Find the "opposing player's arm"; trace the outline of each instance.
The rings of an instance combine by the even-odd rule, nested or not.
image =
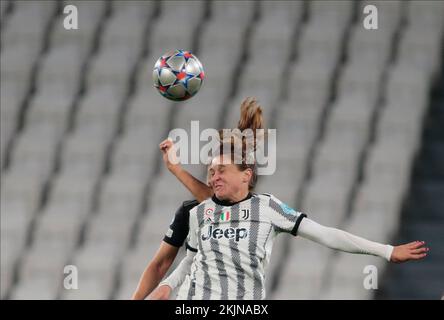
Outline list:
[[[298,230],[298,235],[302,237],[313,241],[333,249],[351,253],[375,255],[395,263],[405,262],[411,260],[418,260],[424,258],[427,254],[428,248],[424,246],[425,242],[417,241],[403,245],[392,247],[394,246],[379,243],[368,240],[338,229],[323,226],[307,218],[301,221]]]
[[[189,219],[189,231],[187,235],[187,253],[186,257],[182,260],[178,267],[171,273],[169,277],[162,282],[152,293],[149,297],[149,299],[158,300],[167,300],[173,290],[182,284],[186,277],[190,272],[192,263],[195,255],[197,251],[197,245],[198,245],[196,233],[197,227],[197,223],[196,218],[192,210],[190,210]]]
[[[159,147],[163,154],[163,160],[168,169],[193,195],[199,202],[201,202],[209,198],[213,195],[212,189],[207,185],[201,181],[196,178],[183,168],[177,160],[176,155],[176,151],[173,143],[170,139],[166,139],[160,143]]]
[[[146,298],[161,281],[172,264],[178,252],[179,248],[171,245],[163,241],[160,246],[158,250],[153,258],[148,264],[143,273],[140,279],[137,287],[132,297],[133,300],[142,300]]]
[[[177,254],[179,249],[185,241],[189,232],[189,211],[193,206],[197,205],[197,201],[185,201],[177,210],[167,232],[166,233],[159,249],[153,258],[146,267],[141,277],[137,288],[132,297],[132,299],[145,299],[159,283],[163,278],[171,266]]]
[[[187,254],[182,260],[175,270],[164,280],[160,283],[158,287],[148,296],[148,299],[155,300],[167,300],[173,290],[181,285],[184,281],[186,277],[190,272],[193,260],[196,253],[190,250],[187,250]]]

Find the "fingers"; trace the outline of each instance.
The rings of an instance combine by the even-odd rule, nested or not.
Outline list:
[[[423,248],[413,249],[411,249],[410,253],[413,254],[420,254],[425,253],[429,251],[429,248],[425,247],[421,247]]]
[[[161,146],[167,142],[168,141],[170,140],[166,139],[164,140],[158,145]]]
[[[159,144],[159,148],[163,151],[167,151],[173,144],[172,140],[170,139],[172,138],[169,138],[163,141]]]
[[[410,247],[410,258],[413,260],[418,260],[422,259],[426,257],[429,250],[429,248],[427,247],[420,247],[425,244],[423,243],[425,242],[420,242],[419,244],[415,244],[411,249]]]
[[[414,260],[418,260],[422,259],[428,255],[425,253],[421,253],[423,254],[419,254],[411,255],[411,259]]]
[[[415,241],[413,242],[412,242],[408,244],[407,243],[408,248],[412,249],[416,249],[419,248],[425,244],[425,242],[423,241]]]

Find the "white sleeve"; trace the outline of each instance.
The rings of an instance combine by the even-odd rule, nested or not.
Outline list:
[[[298,231],[298,235],[302,237],[313,241],[333,249],[352,253],[374,255],[384,258],[389,261],[393,250],[393,246],[370,241],[341,230],[323,226],[307,218],[306,218],[301,221]]]
[[[190,272],[192,262],[196,253],[190,250],[187,250],[187,253],[180,263],[172,273],[165,279],[159,284],[159,286],[163,285],[167,285],[173,290],[182,284],[186,277]]]

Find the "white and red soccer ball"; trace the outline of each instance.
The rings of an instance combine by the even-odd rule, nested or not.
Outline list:
[[[204,77],[204,71],[201,63],[191,52],[183,50],[175,50],[166,53],[159,58],[154,66],[153,77],[154,85],[162,96],[174,101],[184,101],[194,96],[200,89],[202,85]]]

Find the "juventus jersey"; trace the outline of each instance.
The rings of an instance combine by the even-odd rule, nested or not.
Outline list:
[[[188,248],[197,252],[192,265],[190,274],[188,274],[178,293],[177,299],[195,299],[199,300],[220,299],[265,299],[265,269],[270,259],[273,243],[277,234],[284,232],[296,235],[298,227],[305,214],[295,211],[273,196],[268,194],[249,194],[247,198],[237,203],[231,204],[221,201],[215,197],[208,199],[190,210],[188,242]]]

